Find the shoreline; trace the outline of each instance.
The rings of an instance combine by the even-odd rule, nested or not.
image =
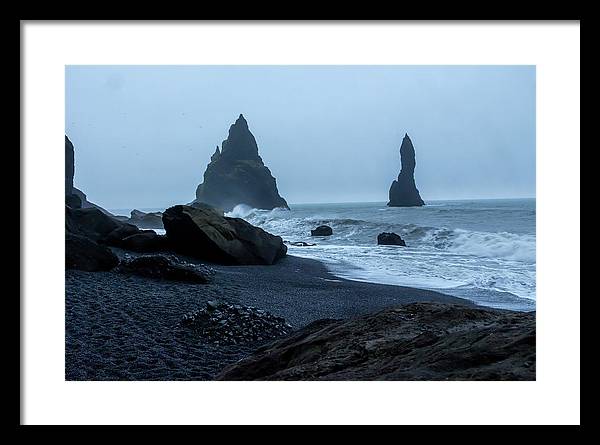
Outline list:
[[[276,264],[269,266],[224,266],[209,264],[216,272],[212,283],[195,284],[156,280],[137,276],[129,276],[116,272],[86,272],[68,269],[65,274],[66,300],[66,320],[65,380],[211,380],[226,366],[246,357],[267,342],[222,346],[207,343],[180,327],[180,321],[185,314],[205,306],[207,301],[220,301],[259,308],[286,319],[296,331],[319,319],[348,319],[390,307],[415,302],[455,303],[469,307],[478,307],[470,301],[436,292],[407,287],[353,281],[337,277],[329,272],[324,264],[316,260],[288,255]],[[119,257],[131,252],[112,249]],[[207,264],[190,258],[181,257],[190,263]]]

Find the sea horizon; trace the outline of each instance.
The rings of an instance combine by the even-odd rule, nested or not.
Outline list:
[[[425,207],[429,203],[448,202],[459,202],[482,201],[498,201],[521,200],[536,200],[536,196],[528,197],[501,197],[479,198],[461,198],[439,199],[425,199]],[[126,211],[126,217],[133,210],[135,209],[146,212],[152,212],[161,211],[175,205],[184,204],[184,205],[193,201],[191,200],[184,203],[173,204],[165,206],[143,207],[114,207],[106,206],[104,208],[112,213]],[[288,206],[321,205],[333,205],[356,204],[382,204],[387,205],[388,200],[380,200],[378,201],[346,201],[324,202],[289,202]]]

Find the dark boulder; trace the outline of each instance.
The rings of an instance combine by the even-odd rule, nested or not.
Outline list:
[[[72,209],[66,206],[66,229],[71,232],[77,234],[87,237],[94,241],[100,241],[106,238],[109,234],[123,224],[96,208],[90,208]]]
[[[406,246],[405,242],[400,236],[395,233],[383,232],[385,233],[380,233],[377,237],[377,245],[391,245]]]
[[[276,181],[258,153],[258,147],[255,139],[248,127],[247,121],[241,114],[234,124],[230,126],[228,137],[222,144],[222,149],[217,148],[211,159],[204,174],[203,183],[198,186],[196,192],[196,201],[205,203],[229,211],[239,204],[245,204],[251,207],[260,209],[289,208],[286,201],[280,196],[276,185]]]
[[[216,212],[206,208],[198,208],[182,205],[177,205],[166,210],[163,214],[163,222],[168,240],[171,247],[174,251],[201,259],[217,263],[234,265],[253,264],[273,264],[286,254],[287,249],[280,236],[275,236],[238,218],[223,217]]]
[[[415,157],[415,151],[412,142],[407,134],[405,134],[400,148],[401,162],[401,170],[397,179],[393,181],[389,191],[389,199],[388,206],[402,207],[417,206],[423,206],[424,202],[421,198],[415,183],[414,176],[414,172],[416,164]]]
[[[536,380],[536,337],[535,314],[479,308],[465,305],[432,303],[414,303],[384,310],[374,314],[343,320],[318,320],[284,338],[264,346],[248,357],[227,367],[217,376],[217,380],[466,380]]]
[[[117,270],[118,272],[159,279],[197,283],[205,284],[209,282],[213,272],[208,267],[187,263],[172,256],[158,255],[146,255],[133,258],[127,257],[122,260]]]
[[[157,252],[164,251],[169,249],[169,245],[167,237],[164,235],[159,235],[151,230],[146,231],[142,231],[124,238],[120,242],[121,247],[124,249],[142,253],[151,252]]]
[[[330,236],[334,233],[333,232],[332,228],[326,225],[323,225],[319,226],[315,229],[311,230],[311,236]]]
[[[196,208],[201,209],[202,209],[216,213],[220,216],[225,216],[225,212],[221,209],[199,201],[194,200],[194,201],[186,205]]]
[[[157,234],[152,230],[141,230],[136,226],[128,223],[124,223],[111,216],[107,215],[97,208],[73,209],[66,207],[66,227],[67,231],[86,237],[98,243],[138,252],[150,252],[163,251],[168,249],[168,242],[166,236]]]
[[[65,251],[65,265],[67,269],[77,269],[87,271],[105,271],[113,269],[119,262],[117,256],[108,248],[93,241],[87,237],[67,231],[65,233],[66,240]]]
[[[109,233],[109,234],[102,238],[102,243],[112,246],[119,247],[123,247],[122,241],[126,238],[136,234],[141,233],[140,229],[134,225],[126,223],[123,223]]]

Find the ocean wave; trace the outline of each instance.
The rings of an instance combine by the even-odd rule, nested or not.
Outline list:
[[[534,235],[500,232],[496,233],[486,232],[469,231],[461,229],[450,230],[446,229],[437,229],[429,232],[424,238],[424,243],[430,243],[436,248],[459,254],[476,256],[488,258],[497,258],[532,263],[536,261],[536,243]]]
[[[422,223],[397,212],[378,212],[379,207],[350,209],[316,206],[312,209],[286,209],[258,210],[242,204],[235,207],[227,216],[238,217],[288,241],[316,241],[316,245],[309,248],[288,245],[288,254],[313,258],[323,262],[338,277],[356,280],[443,290],[452,295],[461,296],[483,304],[500,307],[527,309],[535,306],[536,234],[493,231],[498,222],[514,216],[501,213],[494,215],[477,215],[458,209],[444,218],[423,216]],[[394,232],[406,239],[407,247],[376,245],[377,235],[382,232]],[[310,230],[323,223],[333,227],[333,235],[316,240],[310,238]],[[476,224],[483,230],[468,230],[456,227],[472,225],[475,218],[487,218],[491,224]],[[432,209],[428,214],[437,213],[437,209]]]
[[[280,212],[289,212],[289,210],[282,208],[277,208],[270,210],[257,209],[245,204],[238,204],[229,212],[225,212],[225,216],[235,218],[239,218],[246,219],[254,217],[258,215],[262,215],[266,217],[273,216]]]
[[[405,238],[408,244],[417,249],[434,250],[456,254],[534,263],[536,259],[536,244],[535,235],[504,232],[483,232],[427,226],[410,223],[404,224],[392,221],[382,221],[378,222],[340,216],[339,218],[317,214],[298,216],[286,209],[261,210],[253,208],[241,203],[225,216],[241,218],[272,233],[294,241],[310,235],[310,230],[319,225],[325,224],[333,227],[334,235],[323,241],[330,243],[338,243],[368,246],[373,246],[378,232],[393,231]]]

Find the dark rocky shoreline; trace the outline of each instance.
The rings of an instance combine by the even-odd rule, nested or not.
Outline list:
[[[265,346],[239,362],[228,366],[217,376],[218,380],[491,380],[535,380],[535,347],[536,341],[535,314],[443,303],[408,303],[371,314],[344,320],[318,320],[282,339]]]
[[[161,280],[120,273],[116,270],[105,272],[66,271],[66,355],[65,380],[212,380],[228,366],[248,357],[259,348],[269,345],[273,340],[250,341],[233,344],[215,344],[213,339],[205,338],[182,325],[183,316],[206,307],[208,301],[253,307],[289,322],[295,332],[320,319],[349,319],[412,302],[454,303],[466,309],[477,307],[467,301],[435,292],[411,288],[350,281],[333,276],[317,261],[287,255],[274,266],[209,266],[216,271],[209,284],[200,284]],[[121,258],[130,253],[113,247],[114,252]],[[190,263],[204,264],[191,258],[181,257]]]

